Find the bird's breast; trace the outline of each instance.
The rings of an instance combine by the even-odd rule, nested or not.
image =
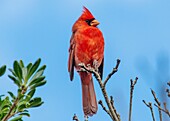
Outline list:
[[[75,39],[76,43],[75,50],[75,60],[77,64],[82,63],[88,64],[92,64],[94,60],[100,61],[98,62],[100,63],[103,58],[104,48],[104,41],[103,36],[101,32],[98,28],[94,28],[93,26],[93,29],[86,29],[75,34]]]

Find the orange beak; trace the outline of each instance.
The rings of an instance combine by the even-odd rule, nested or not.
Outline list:
[[[95,27],[100,24],[95,18],[93,21],[91,21],[90,25]]]

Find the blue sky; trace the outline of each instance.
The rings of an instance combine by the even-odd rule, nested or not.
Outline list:
[[[45,103],[42,107],[30,110],[31,116],[30,118],[23,118],[27,121],[71,121],[74,113],[75,113],[79,116],[80,120],[83,120],[83,115],[81,101],[81,85],[78,74],[75,74],[74,80],[73,82],[69,81],[69,76],[67,70],[68,51],[70,36],[71,38],[71,28],[73,24],[82,13],[82,6],[86,6],[100,23],[99,27],[103,33],[105,40],[105,57],[104,78],[108,74],[115,65],[117,58],[121,59],[121,62],[119,70],[110,80],[107,85],[107,92],[114,97],[116,107],[123,121],[128,119],[129,90],[130,80],[138,76],[139,80],[135,88],[132,120],[137,121],[152,120],[150,114],[149,110],[142,102],[143,98],[147,101],[154,101],[149,89],[152,88],[158,92],[158,97],[165,101],[164,94],[160,90],[170,78],[170,66],[169,62],[170,48],[169,49],[170,41],[170,1],[166,0],[109,0],[101,1],[95,0],[91,1],[83,0],[64,0],[60,1],[54,0],[47,1],[37,0],[0,0],[0,65],[7,64],[8,67],[12,67],[13,61],[22,59],[25,63],[32,62],[41,57],[42,61],[42,64],[46,64],[47,68],[45,72],[47,83],[44,87],[38,89],[36,95],[42,97]],[[0,94],[6,94],[7,90],[15,91],[16,89],[12,82],[8,79],[7,74],[0,79]],[[97,114],[89,119],[91,121],[109,121],[109,118],[99,105],[99,109]],[[103,98],[103,97],[96,80],[94,80],[95,88],[98,100]]]

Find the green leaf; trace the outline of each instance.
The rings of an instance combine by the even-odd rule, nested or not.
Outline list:
[[[8,91],[8,93],[12,98],[14,101],[16,98],[16,97],[12,92]]]
[[[28,113],[21,113],[18,115],[26,116],[30,117],[30,114]]]
[[[42,102],[40,97],[37,97],[33,99],[29,102],[29,106],[30,108],[37,107],[41,106],[44,102]]]
[[[20,68],[24,68],[25,67],[23,62],[24,61],[20,60],[19,65],[22,67]]]
[[[22,112],[27,106],[27,101],[24,100],[20,102],[19,103],[17,106],[18,108],[16,109],[20,112]]]
[[[0,106],[0,111],[3,112],[4,110],[8,110],[11,106],[11,102],[9,101],[9,97],[8,96],[3,100],[2,101],[2,102]]]
[[[44,80],[45,78],[45,76],[39,76],[41,77],[34,78],[34,79],[30,81],[29,86],[31,86],[35,84]]]
[[[27,69],[28,68],[24,67],[22,69],[22,76],[25,82],[26,80],[27,82],[26,76],[27,78]]]
[[[36,89],[32,89],[32,91],[31,89],[27,95],[25,95],[25,99],[24,100],[28,102],[31,100],[35,93]]]
[[[17,77],[21,80],[22,80],[22,70],[18,62],[16,61],[15,60],[13,65],[14,71]]]
[[[26,101],[30,101],[30,100],[33,96],[35,93],[36,89],[34,89],[30,91],[26,96],[27,96]]]
[[[22,115],[20,115],[16,117],[9,121],[24,121],[22,119]]]
[[[2,97],[6,95],[0,95],[0,104],[1,106]]]
[[[46,68],[46,65],[44,65],[40,67],[37,72],[42,71],[43,69],[43,72]]]
[[[9,68],[9,70],[16,78],[17,75],[15,73],[13,69]]]
[[[13,80],[13,81],[19,88],[21,86],[21,82],[16,78],[10,75],[7,76],[12,80]]]
[[[4,66],[0,67],[0,76],[1,76],[5,73],[6,69],[6,65],[2,65]]]
[[[29,79],[37,69],[39,66],[41,61],[40,57],[32,66],[29,71],[27,77],[27,79]]]
[[[19,87],[18,92],[18,98],[21,100],[24,96],[24,94],[21,94],[22,91]]]
[[[30,89],[34,89],[38,87],[42,86],[46,84],[46,80],[44,80],[42,81],[37,83],[30,87]]]
[[[30,70],[32,66],[32,63],[29,63],[26,68],[28,69],[26,70]]]
[[[32,78],[31,81],[43,75],[44,71],[45,70],[41,70],[41,71],[36,72]]]

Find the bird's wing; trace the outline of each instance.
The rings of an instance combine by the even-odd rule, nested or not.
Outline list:
[[[104,59],[103,57],[102,62],[98,69],[99,69],[99,71],[101,79],[102,79],[103,75],[103,71],[104,63]]]
[[[68,67],[68,71],[70,75],[70,80],[72,81],[73,80],[74,72],[74,67],[75,63],[74,58],[74,49],[75,45],[74,40],[74,33],[73,33],[70,40],[69,54]]]

